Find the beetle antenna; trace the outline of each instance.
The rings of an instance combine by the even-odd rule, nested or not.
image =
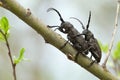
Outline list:
[[[86,29],[90,28],[89,27],[91,16],[91,10],[89,13],[88,25],[87,23]]]
[[[84,25],[83,24],[79,19],[74,17],[70,17],[70,19],[74,19],[78,21],[82,26],[83,29],[85,29]]]
[[[56,11],[59,16],[62,23],[64,23],[65,22],[62,17],[58,10],[57,10],[54,8],[50,8],[46,11],[48,12],[52,10]]]

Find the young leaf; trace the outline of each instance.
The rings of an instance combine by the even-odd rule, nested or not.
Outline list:
[[[6,17],[2,17],[0,21],[0,29],[2,30],[4,34],[8,34],[9,32],[9,28],[10,28],[8,20]]]
[[[18,64],[19,63],[23,60],[24,60],[24,55],[25,49],[23,47],[20,51],[20,53],[17,59],[14,55],[14,64]]]
[[[2,41],[6,40],[4,38],[5,35],[8,39],[9,34],[9,30],[10,26],[9,28],[9,23],[6,17],[2,17],[0,20],[0,40]]]
[[[0,39],[1,41],[5,41],[4,37],[0,32]]]
[[[20,54],[18,59],[21,60],[24,58],[24,54],[25,50],[23,47],[20,51]]]

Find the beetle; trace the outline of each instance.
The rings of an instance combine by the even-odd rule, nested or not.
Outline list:
[[[85,39],[87,42],[89,46],[89,48],[88,49],[91,53],[93,55],[91,56],[92,59],[92,56],[96,59],[91,64],[92,65],[95,62],[99,63],[101,59],[102,53],[101,53],[101,48],[100,48],[99,44],[96,38],[94,37],[94,34],[88,29],[89,28],[90,20],[91,19],[91,11],[89,12],[89,19],[88,19],[88,24],[86,25],[86,29],[85,26],[83,24],[80,20],[74,17],[70,17],[79,21],[82,26],[83,30],[82,33],[80,35],[84,35],[85,36]],[[78,36],[79,36],[79,35]]]
[[[53,8],[50,8],[46,11],[48,12],[52,10],[54,10],[54,11],[58,13],[56,14],[58,14],[60,18],[61,24],[60,26],[50,26],[48,25],[49,28],[58,27],[57,29],[65,34],[67,34],[68,41],[60,48],[62,48],[70,41],[71,42],[73,47],[78,51],[75,58],[75,61],[77,61],[77,57],[79,54],[80,53],[84,54],[88,54],[88,50],[85,50],[89,48],[87,47],[89,47],[87,42],[83,36],[84,35],[79,35],[82,33],[79,33],[77,29],[75,29],[73,25],[69,22],[68,21],[64,21],[62,17],[61,16],[61,15],[57,10]]]

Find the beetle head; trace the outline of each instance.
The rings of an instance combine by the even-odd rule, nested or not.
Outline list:
[[[61,23],[61,27],[60,27],[63,31],[64,29],[64,33],[68,33],[72,30],[70,29],[74,27],[73,26],[70,22],[63,22],[65,23]]]
[[[64,21],[60,13],[59,14],[59,10],[58,12],[57,10],[53,8],[50,8],[46,11],[48,12],[52,10],[55,10],[53,11],[57,12],[58,16],[59,15],[61,23],[61,24],[62,25],[58,26],[57,30],[58,28],[61,32],[65,33],[68,33],[69,32],[71,27],[73,27],[73,25],[69,22]]]

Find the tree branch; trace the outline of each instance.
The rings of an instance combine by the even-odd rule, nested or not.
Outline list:
[[[42,24],[42,21],[37,18],[31,13],[29,9],[26,9],[20,5],[20,4],[15,1],[17,0],[0,0],[1,2],[2,7],[3,7],[9,10],[10,11],[25,22],[27,24],[30,26],[36,31],[43,36],[46,41],[47,42],[48,42],[57,48],[60,49],[61,45],[62,47],[66,41],[59,35],[50,29],[48,28],[47,27],[43,22]],[[118,80],[114,75],[109,72],[104,70],[101,66],[95,63],[96,64],[94,64],[90,67],[87,66],[91,63],[91,60],[84,56],[80,54],[78,57],[78,61],[77,63],[90,72],[100,79],[103,80]],[[74,58],[77,52],[70,44],[68,44],[61,50],[66,56],[67,54],[68,58],[74,61]]]

